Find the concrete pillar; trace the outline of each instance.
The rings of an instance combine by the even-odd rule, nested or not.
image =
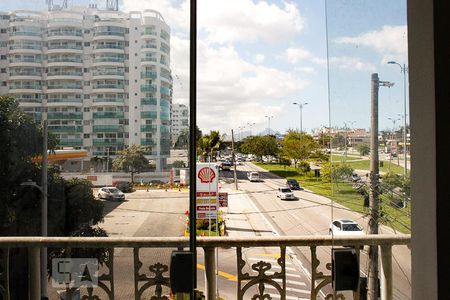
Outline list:
[[[382,270],[381,275],[381,300],[391,300],[393,299],[392,264],[392,245],[380,245],[381,253],[381,266]]]
[[[216,300],[217,297],[216,292],[216,277],[215,279],[216,271],[216,270],[215,247],[204,247],[205,259],[205,279],[206,287],[205,285],[206,296],[206,300]]]
[[[41,299],[40,285],[41,287],[40,278],[40,247],[30,247],[28,250],[28,254],[29,276],[29,299],[32,300]]]

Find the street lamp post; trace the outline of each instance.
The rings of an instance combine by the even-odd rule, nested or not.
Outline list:
[[[270,119],[274,117],[272,116],[267,116],[267,115],[264,117],[268,119],[268,135],[270,135]]]
[[[393,129],[392,133],[391,138],[393,141],[395,138],[395,134],[396,122],[400,120],[400,118],[387,118],[392,121],[393,125]],[[389,171],[390,171],[392,156],[392,140],[391,142],[390,152],[389,161]],[[398,157],[398,152],[397,154],[397,159]]]
[[[250,136],[252,136],[252,126],[256,124],[257,123],[251,122],[253,123],[247,123],[247,124],[250,128]]]
[[[303,106],[307,105],[308,104],[307,102],[301,103],[293,102],[293,104],[298,106],[299,108],[299,113],[300,129],[300,133],[302,133],[302,112]]]
[[[407,67],[404,63],[402,67],[402,65],[395,61],[389,61],[388,64],[394,64],[399,66],[401,71],[402,74],[403,72],[403,86],[404,106],[404,123],[403,138],[403,142],[404,162],[404,175],[406,179],[407,173],[407,135],[406,131],[407,125],[407,121],[406,117],[407,113],[407,109],[406,90],[406,77]],[[406,194],[405,197],[406,199]]]

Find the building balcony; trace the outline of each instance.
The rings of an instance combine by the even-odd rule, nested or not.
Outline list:
[[[81,112],[48,112],[47,117],[50,120],[59,120],[57,119],[64,120],[69,120],[67,119],[76,120],[82,120],[83,118],[83,113]]]
[[[146,98],[141,98],[141,105],[147,105],[156,106],[157,104],[157,99],[155,98],[148,97]]]
[[[141,79],[156,79],[157,77],[157,72],[155,71],[147,71],[145,72],[141,72]]]
[[[93,119],[120,119],[124,118],[124,112],[118,111],[104,111],[102,112],[93,112]]]
[[[124,139],[122,138],[106,138],[104,139],[93,139],[93,146],[123,146],[124,144]]]
[[[58,146],[62,146],[75,147],[79,147],[83,145],[83,142],[81,138],[74,138],[72,139],[66,138],[62,139],[59,139]]]
[[[13,72],[15,73],[10,73],[9,80],[41,80],[42,78],[42,74],[38,72]]]
[[[82,54],[83,52],[84,51],[80,48],[69,48],[71,47],[63,48],[62,46],[57,48],[49,49],[47,50],[47,54],[54,54],[58,53],[67,54]]]
[[[34,85],[27,85],[23,86],[17,85],[10,85],[9,88],[9,92],[12,93],[42,93],[42,86]]]
[[[48,72],[47,75],[47,80],[58,80],[74,80],[81,81],[83,78],[83,73],[81,72]]]
[[[237,300],[250,299],[286,299],[288,290],[286,283],[288,279],[290,252],[294,247],[296,252],[302,252],[309,264],[303,267],[309,270],[311,276],[304,278],[308,283],[301,291],[305,298],[314,300],[333,297],[332,282],[331,259],[319,261],[318,256],[318,248],[348,246],[352,246],[359,257],[359,248],[364,245],[377,246],[381,255],[380,283],[382,299],[394,299],[393,264],[393,249],[412,243],[410,235],[373,235],[360,237],[302,236],[264,237],[196,237],[197,255],[204,263],[205,282],[197,289],[206,291],[207,299],[217,299],[217,292],[227,287],[217,285],[216,274],[219,274],[217,267],[223,261],[233,261],[237,266],[236,275],[227,274],[229,280],[235,282],[232,288]],[[111,256],[99,270],[98,283],[93,289],[80,289],[82,297],[88,297],[87,293],[94,295],[105,295],[105,299],[115,299],[119,297],[118,281],[124,277],[117,278],[118,274],[134,274],[129,280],[129,291],[133,291],[132,298],[140,299],[140,295],[145,294],[158,299],[169,298],[171,277],[168,264],[172,251],[189,248],[189,238],[185,237],[0,237],[0,245],[1,249],[16,248],[28,248],[28,271],[30,283],[29,299],[40,299],[40,281],[48,278],[41,278],[40,269],[40,247],[69,249],[104,248]],[[257,261],[249,260],[246,255],[247,248],[262,249],[270,246],[278,253],[276,261],[268,256]],[[8,296],[10,284],[7,276],[0,283],[0,287]],[[158,260],[152,261],[144,260],[149,251],[158,251]],[[216,262],[216,249],[230,249],[226,258],[219,256]],[[117,270],[118,262],[124,255],[128,256],[130,263],[120,265],[121,270]],[[2,265],[6,266],[10,254],[7,250],[2,257]],[[120,252],[120,257],[116,254],[120,248],[132,250]],[[182,278],[190,278],[188,274]],[[360,266],[364,265],[361,259]],[[149,269],[150,273],[144,272]]]
[[[143,111],[145,112],[141,112],[141,118],[144,119],[156,119],[157,117],[157,112],[155,111]]]
[[[95,33],[94,34],[93,41],[105,40],[109,40],[124,41],[125,39],[125,34],[120,32],[97,32]]]
[[[121,132],[124,130],[124,126],[122,125],[93,125],[93,131],[94,133],[101,132]]]
[[[69,125],[65,126],[55,125],[49,125],[48,128],[49,132],[58,133],[80,133],[84,130],[83,129],[81,125]]]
[[[104,53],[119,54],[123,54],[124,52],[124,48],[111,48],[105,47],[103,48],[96,48],[93,50],[93,54],[100,54]]]
[[[141,125],[141,132],[153,132],[153,133],[157,131],[157,125]]]
[[[153,93],[157,91],[157,87],[154,85],[141,85],[141,92],[153,92]]]
[[[68,57],[66,58],[49,58],[47,64],[48,67],[82,67],[83,65],[83,63],[81,59],[80,59]]]
[[[141,145],[144,146],[156,146],[156,142],[153,139],[149,138],[145,138],[141,139]]]

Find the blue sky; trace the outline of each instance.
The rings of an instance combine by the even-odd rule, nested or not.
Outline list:
[[[303,129],[308,130],[329,124],[329,115],[332,126],[343,127],[345,122],[359,128],[369,128],[370,82],[371,73],[378,72],[380,79],[395,82],[394,88],[380,88],[380,129],[392,128],[392,123],[388,118],[397,118],[399,114],[403,115],[403,78],[398,66],[385,64],[389,60],[395,60],[402,64],[407,62],[406,45],[406,1],[328,0],[325,12],[325,1],[241,0],[198,0],[198,124],[203,131],[216,130],[229,134],[231,128],[247,126],[245,130],[250,131],[249,123],[256,123],[252,128],[254,134],[267,128],[266,115],[272,115],[271,128],[283,133],[287,128],[299,128],[299,109],[291,102],[308,102],[303,111]],[[187,103],[189,82],[188,0],[122,0],[119,5],[122,10],[156,9],[160,11],[172,29],[171,48],[172,69],[174,76],[174,102]],[[1,10],[6,11],[17,9],[46,9],[45,1],[29,1],[17,0],[1,4]],[[328,96],[327,67],[327,45],[328,49],[330,83]],[[94,1],[79,1],[73,0],[68,3],[85,5]],[[328,24],[328,41],[326,34],[326,20]],[[100,5],[106,1],[97,1]]]

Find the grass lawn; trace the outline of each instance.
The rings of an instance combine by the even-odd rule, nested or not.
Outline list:
[[[398,174],[403,174],[403,167],[397,165],[388,161],[382,161],[384,166],[380,167],[380,172],[388,173],[390,169],[390,171],[395,173]],[[354,169],[369,170],[370,168],[370,160],[360,160],[362,161],[358,161],[350,162],[352,161],[346,162]]]
[[[347,182],[334,183],[332,184],[328,181],[323,181],[322,178],[315,178],[313,171],[306,175],[299,174],[295,168],[291,166],[284,166],[277,164],[254,163],[257,165],[281,177],[288,178],[292,178],[298,180],[303,187],[319,195],[327,197],[348,208],[356,212],[364,214],[368,213],[368,209],[363,206],[363,199],[361,195],[352,188],[352,184]],[[380,218],[380,222],[401,232],[406,233],[410,233],[411,220],[407,213],[411,210],[407,209],[397,209],[389,205],[387,200],[384,200],[381,205],[385,218]]]
[[[344,155],[338,154],[331,154],[331,158],[333,162],[340,162],[344,160]],[[352,155],[347,155],[347,160],[363,159],[361,158],[363,157]]]

